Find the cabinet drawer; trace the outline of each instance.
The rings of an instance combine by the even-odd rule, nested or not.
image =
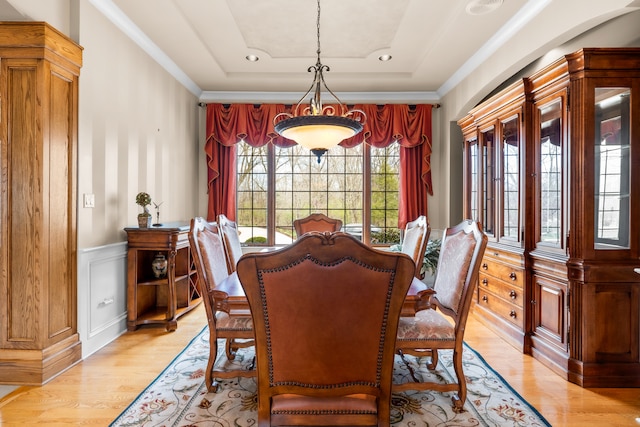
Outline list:
[[[505,300],[509,301],[515,305],[521,308],[523,307],[523,302],[524,296],[522,287],[515,282],[507,283],[492,276],[481,273],[479,277],[479,289],[490,293],[500,297]]]
[[[480,272],[500,279],[508,283],[512,283],[522,288],[524,281],[524,274],[523,270],[519,269],[503,264],[491,262],[484,258],[481,265]]]
[[[508,302],[499,297],[487,292],[480,288],[479,291],[479,297],[478,304],[517,326],[518,328],[522,329],[523,325],[523,312],[522,308]]]

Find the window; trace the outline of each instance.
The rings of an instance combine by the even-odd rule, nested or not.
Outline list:
[[[389,244],[400,243],[400,234],[397,226],[398,216],[399,164],[399,145],[394,143],[385,148],[373,148],[363,144],[347,149],[339,146],[331,149],[318,164],[316,157],[307,150],[297,145],[289,148],[274,147],[270,144],[259,148],[254,148],[241,141],[238,145],[237,164],[237,219],[242,242],[249,244],[281,245],[291,243],[295,237],[292,220],[317,212],[343,220],[343,230],[373,244]]]

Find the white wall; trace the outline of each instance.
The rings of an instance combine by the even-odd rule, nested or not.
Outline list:
[[[136,218],[140,209],[135,203],[135,195],[142,190],[148,192],[155,203],[160,203],[160,221],[188,220],[196,214],[197,201],[194,190],[198,183],[198,165],[202,157],[199,147],[198,132],[198,99],[180,84],[109,21],[88,2],[84,1],[80,3],[79,43],[84,47],[84,60],[80,78],[80,93],[78,189],[79,197],[78,225],[79,249],[123,241],[126,235],[121,230],[126,226],[137,225]],[[82,196],[85,192],[95,194],[96,207],[92,209],[82,207]]]

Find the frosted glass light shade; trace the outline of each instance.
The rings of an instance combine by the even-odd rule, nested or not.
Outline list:
[[[361,131],[363,127],[359,121],[350,118],[338,116],[318,115],[310,115],[289,118],[276,123],[274,127],[276,132],[284,137],[295,141],[300,145],[310,150],[317,150],[323,153],[327,150],[337,145],[343,140],[352,137]]]
[[[282,132],[283,137],[296,141],[300,145],[308,149],[329,149],[337,145],[344,139],[352,137],[355,133],[352,129],[340,126],[320,125],[308,125],[304,126],[299,126],[290,128]]]

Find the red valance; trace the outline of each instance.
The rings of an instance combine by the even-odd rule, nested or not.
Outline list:
[[[432,123],[431,116],[432,108],[431,104],[421,104],[412,106],[400,104],[377,105],[373,104],[356,104],[349,107],[364,111],[367,117],[363,131],[352,138],[343,141],[340,145],[347,148],[352,147],[364,142],[378,148],[382,148],[394,142],[401,144],[400,159],[401,163],[399,221],[399,228],[404,228],[405,224],[420,215],[427,215],[427,194],[432,194],[431,170],[430,166]],[[209,201],[208,220],[214,220],[220,212],[235,220],[235,149],[230,150],[238,142],[243,140],[250,145],[257,147],[271,143],[280,147],[291,147],[295,142],[282,137],[274,132],[273,119],[279,113],[291,111],[291,107],[283,104],[263,104],[259,105],[245,104],[207,104],[206,136],[205,151],[207,156]],[[223,174],[225,179],[217,179]]]

